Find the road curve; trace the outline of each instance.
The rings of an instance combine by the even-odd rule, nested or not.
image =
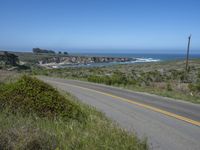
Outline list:
[[[56,78],[52,78],[42,76],[38,77],[38,78],[50,84],[59,89],[67,91],[71,93],[77,97],[81,101],[95,107],[99,110],[103,112],[110,118],[118,123],[122,127],[128,131],[132,131],[136,133],[140,138],[147,137],[149,144],[152,149],[161,150],[200,150],[200,105],[171,99],[149,94],[139,92],[135,92],[123,89],[97,84],[80,81],[72,80],[68,80]]]

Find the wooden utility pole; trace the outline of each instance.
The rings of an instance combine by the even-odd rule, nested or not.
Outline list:
[[[188,37],[188,45],[187,50],[186,63],[186,72],[190,71],[189,70],[188,67],[189,53],[190,47],[191,35]]]

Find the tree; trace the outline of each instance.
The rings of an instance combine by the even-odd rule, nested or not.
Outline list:
[[[68,55],[68,52],[64,52],[63,54]]]
[[[32,52],[33,50],[33,53],[49,53],[54,54],[56,53],[52,50],[49,50],[37,48],[33,48]]]
[[[0,60],[6,65],[17,65],[19,62],[18,56],[14,55],[16,54],[8,53],[6,50],[4,53],[0,55]]]

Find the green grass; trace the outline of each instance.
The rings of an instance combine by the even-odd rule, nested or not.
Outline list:
[[[49,85],[42,82],[34,78],[24,76],[15,83],[10,83],[7,85],[2,85],[0,95],[2,97],[2,92],[4,99],[0,98],[0,105],[5,107],[0,107],[0,149],[5,150],[3,149],[27,150],[42,149],[47,150],[52,149],[56,150],[67,149],[83,149],[81,150],[95,149],[124,150],[122,149],[144,150],[149,149],[146,140],[140,140],[132,133],[128,133],[120,128],[114,123],[107,119],[104,115],[93,108],[78,102],[76,98],[67,93],[63,93],[62,95]],[[62,117],[63,109],[60,112],[61,102],[64,103],[62,108],[64,107],[68,110],[63,113],[69,113],[71,115]],[[76,115],[78,111],[81,115],[82,120],[80,120],[80,115]],[[47,112],[45,111],[49,109],[51,118]],[[72,105],[72,109],[68,109],[69,106]],[[41,95],[37,97],[35,94]],[[58,107],[54,107],[59,103]],[[28,108],[24,108],[26,104]],[[43,98],[47,96],[47,99]],[[9,103],[5,103],[6,100]],[[74,117],[71,117],[72,113]],[[32,103],[33,101],[37,103]]]
[[[14,113],[20,112],[21,113],[26,115],[29,114],[35,114],[41,117],[47,117],[52,118],[57,116],[62,117],[66,119],[77,119],[82,120],[85,116],[82,112],[81,114],[80,108],[69,100],[67,99],[63,96],[59,94],[60,93],[47,84],[35,78],[34,78],[27,76],[22,76],[17,82],[4,85],[1,89],[0,100],[1,104],[0,105],[0,109],[7,108],[13,112]]]

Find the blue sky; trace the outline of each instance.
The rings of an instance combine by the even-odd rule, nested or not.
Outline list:
[[[33,47],[36,47],[59,50],[66,50],[70,52],[113,53],[184,53],[187,45],[187,38],[190,33],[192,34],[191,51],[193,53],[200,53],[200,0],[0,0],[0,49],[22,51],[31,51]]]

